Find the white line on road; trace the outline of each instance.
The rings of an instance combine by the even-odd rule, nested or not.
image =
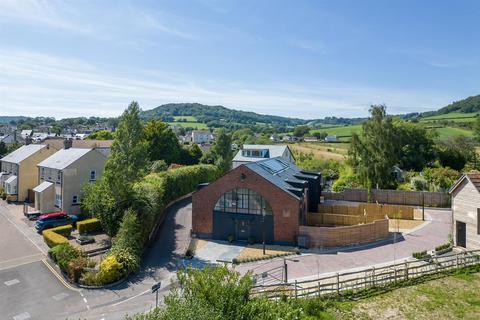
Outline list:
[[[129,298],[116,303],[111,305],[112,307],[113,305],[113,307],[121,304],[136,298],[141,296],[148,292],[150,292],[150,289],[148,289],[143,292],[137,295],[133,296]]]
[[[14,285],[19,283],[21,282],[17,279],[12,279],[14,280],[10,280],[3,283],[8,286]]]
[[[17,315],[12,318],[15,320],[26,320],[31,318],[30,314],[28,312],[24,312],[22,313]]]

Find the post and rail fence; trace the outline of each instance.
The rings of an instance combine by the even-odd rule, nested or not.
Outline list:
[[[253,288],[251,295],[255,297],[265,297],[271,299],[277,299],[285,297],[293,297],[297,298],[301,297],[331,295],[338,295],[344,292],[357,292],[366,289],[373,288],[386,287],[401,281],[406,281],[425,276],[440,274],[441,272],[452,271],[473,266],[480,265],[480,250],[475,250],[432,257],[428,260],[418,260],[406,261],[376,268],[374,267],[368,268],[358,271],[338,273],[329,276],[319,277],[315,279],[290,282],[280,281],[275,280],[281,279],[280,270],[275,270],[276,276],[270,278],[267,271],[253,277],[256,284]]]

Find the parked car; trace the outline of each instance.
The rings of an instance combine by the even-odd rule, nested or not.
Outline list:
[[[57,212],[53,213],[45,214],[39,216],[35,224],[35,228],[40,234],[43,230],[56,227],[70,224],[74,225],[78,219],[78,217],[73,215],[68,215],[63,212]]]

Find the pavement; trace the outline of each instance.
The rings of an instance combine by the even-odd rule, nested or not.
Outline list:
[[[242,246],[233,244],[229,244],[228,242],[214,241],[208,241],[207,243],[196,251],[194,259],[198,259],[203,261],[212,262],[231,262],[233,258],[237,257],[244,248],[245,250],[245,245]]]
[[[426,209],[425,212],[428,222],[408,233],[403,234],[376,243],[352,247],[344,249],[338,248],[326,250],[317,254],[307,254],[293,257],[297,262],[287,260],[289,281],[298,280],[306,280],[342,271],[343,272],[351,271],[373,266],[380,266],[410,259],[413,252],[433,249],[437,246],[448,241],[448,236],[451,231],[451,210],[433,209]],[[237,265],[236,270],[242,273],[251,272],[255,274],[260,274],[283,267],[283,258],[266,261]]]

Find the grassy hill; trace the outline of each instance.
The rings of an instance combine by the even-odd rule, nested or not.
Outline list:
[[[196,122],[207,124],[209,126],[217,126],[218,123],[229,123],[247,125],[260,124],[264,124],[288,126],[293,126],[303,124],[308,121],[301,119],[269,115],[265,115],[251,112],[229,109],[222,106],[213,106],[194,103],[179,103],[177,104],[168,104],[162,105],[150,110],[143,111],[140,116],[145,119],[158,118],[170,120],[183,119],[196,119]]]

